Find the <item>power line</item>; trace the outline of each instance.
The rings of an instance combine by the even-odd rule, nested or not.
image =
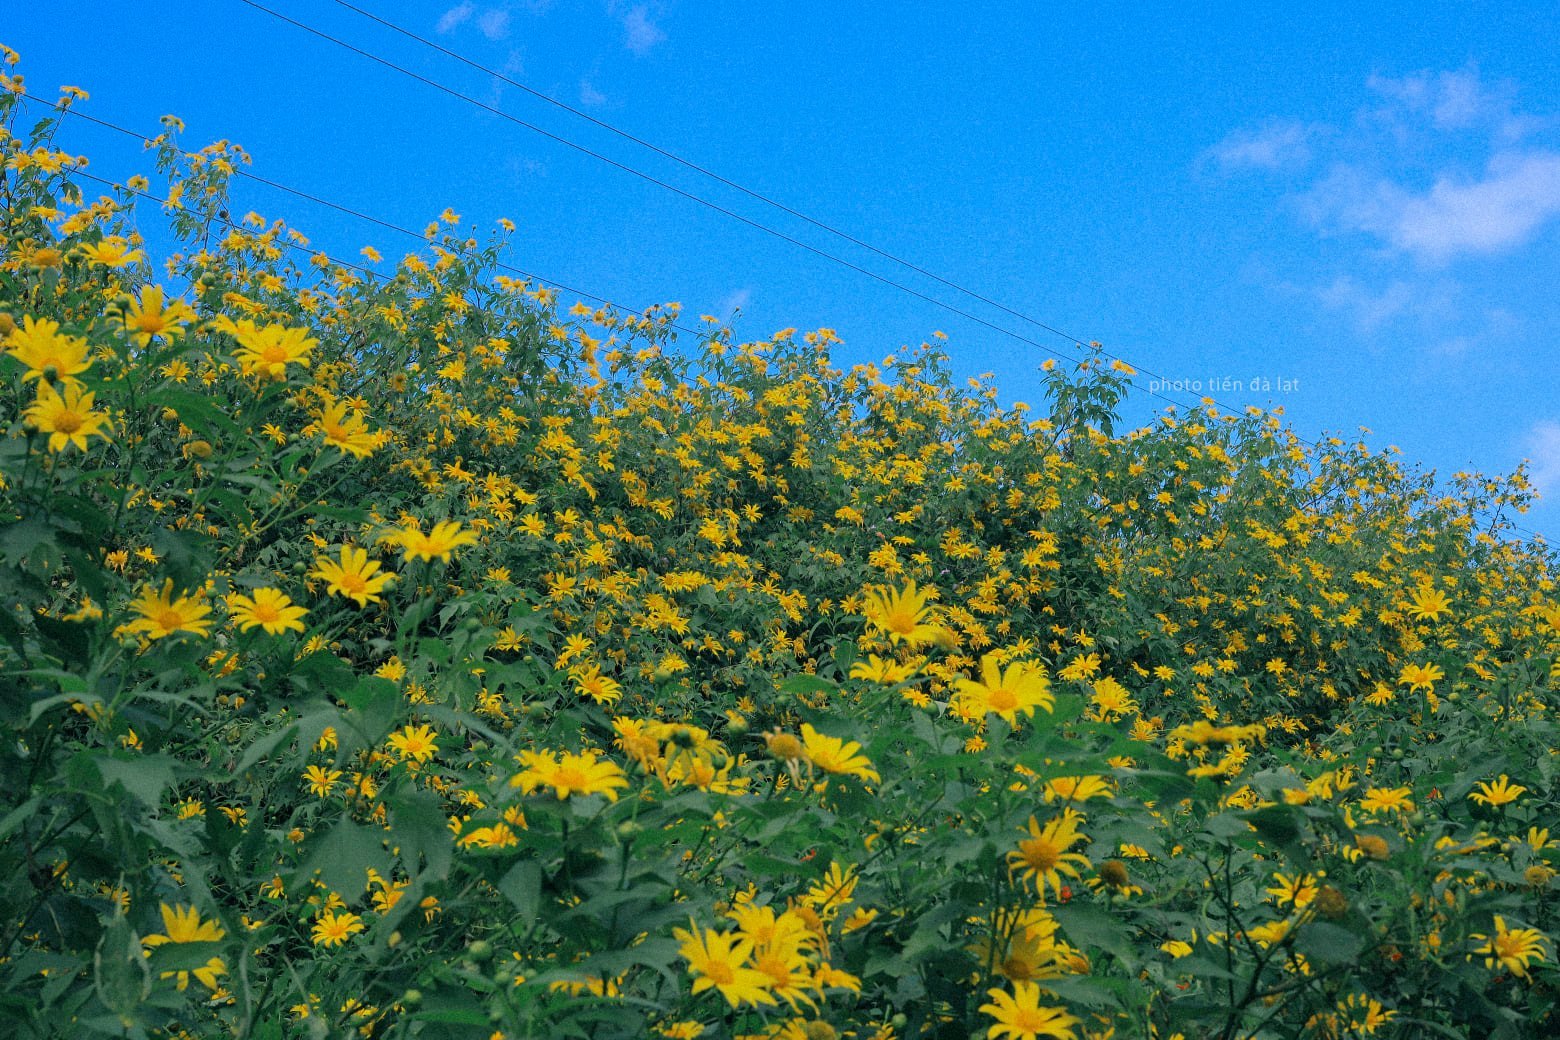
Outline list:
[[[233,172],[241,177],[425,243],[426,237],[414,230],[290,186],[235,167]],[[562,291],[593,300],[613,309],[624,309],[606,297],[580,290],[502,262],[496,262],[494,266],[529,280],[552,286]],[[73,109],[62,109],[63,114],[70,115],[145,143],[150,139],[131,129]],[[147,199],[165,204],[169,201],[76,169],[76,175],[110,186],[123,188]],[[340,260],[315,249],[336,265],[352,269],[370,277],[382,277],[379,273],[352,262]],[[1544,535],[1516,524],[1508,519],[1507,524],[1512,528],[1542,542],[1546,541]],[[22,98],[53,108],[53,103],[23,90]],[[696,338],[701,338],[707,334],[672,322],[671,326]],[[1314,448],[1323,448],[1322,440],[1311,440],[1297,435],[1295,439]],[[1150,390],[1146,392],[1175,406],[1180,403]],[[226,226],[241,230],[240,224],[219,217]],[[293,243],[284,243],[290,248],[302,250],[307,248]],[[179,153],[189,158],[198,155],[181,149]],[[1016,338],[1025,339],[1017,334],[998,329]],[[1233,412],[1228,406],[1219,405]]]
[[[1036,327],[1080,346],[1086,345],[1079,338],[846,232],[837,227],[818,219],[575,107],[404,27],[345,0],[333,0],[339,5],[501,82],[701,175],[856,246]]]
[[[1048,349],[1046,345],[969,312],[737,212],[522,119],[504,110],[409,69],[321,30],[251,0],[237,1],[423,84],[562,145],[768,235],[998,333],[1043,350]],[[1026,318],[1071,343],[1087,349],[1090,345],[1081,339]],[[1189,406],[1144,387],[1145,392],[1179,408]],[[1166,378],[1145,368],[1131,367],[1159,379]],[[1100,349],[1104,356],[1130,364],[1116,355]]]

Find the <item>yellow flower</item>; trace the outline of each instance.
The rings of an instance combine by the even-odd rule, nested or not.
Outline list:
[[[1068,680],[1086,680],[1098,673],[1101,667],[1101,656],[1097,653],[1086,653],[1075,658],[1057,673],[1060,678]]]
[[[28,367],[23,380],[43,379],[46,383],[57,379],[71,386],[80,382],[73,377],[90,369],[89,344],[81,338],[59,334],[59,323],[46,319],[35,320],[29,316],[23,318],[23,326],[13,329],[8,339],[11,354]]]
[[[492,848],[506,848],[518,845],[519,839],[508,823],[502,821],[493,825],[477,827],[461,836],[457,843],[463,847]]]
[[[1066,802],[1083,802],[1094,797],[1109,797],[1114,793],[1112,783],[1107,779],[1099,775],[1055,777],[1044,784],[1044,797],[1047,802],[1061,801]]]
[[[260,588],[255,591],[252,598],[238,594],[228,595],[227,602],[229,611],[243,632],[260,626],[267,634],[278,635],[288,630],[302,632],[305,627],[301,619],[308,613],[305,608],[295,605],[286,594],[271,588]]]
[[[1069,959],[1076,951],[1058,939],[1058,924],[1048,911],[1042,907],[1023,910],[998,911],[995,922],[995,934],[982,937],[971,949],[981,964],[991,963],[995,971],[1012,981],[1022,982],[1055,977],[1071,973]]]
[[[714,988],[735,1008],[743,1004],[762,1005],[775,1005],[778,1001],[768,992],[766,975],[745,965],[753,949],[751,942],[735,933],[725,934],[712,931],[696,932],[678,928],[672,934],[680,942],[679,953],[688,961],[694,980],[691,988],[694,995]]]
[[[1390,703],[1394,695],[1394,689],[1385,682],[1377,681],[1371,693],[1363,697],[1366,703],[1373,706],[1380,707]]]
[[[1275,886],[1266,889],[1268,894],[1274,896],[1279,905],[1293,904],[1297,909],[1303,909],[1316,899],[1319,891],[1318,876],[1303,872],[1293,877],[1280,873],[1274,875]]]
[[[875,589],[865,594],[863,613],[870,625],[886,634],[893,643],[905,642],[913,646],[937,641],[941,634],[940,626],[930,623],[929,593],[918,591],[915,581],[910,581],[904,590]]]
[[[601,760],[592,752],[564,753],[560,756],[550,751],[520,753],[522,771],[510,778],[509,785],[522,788],[528,793],[540,787],[551,787],[560,801],[574,794],[588,795],[601,794],[616,802],[619,788],[628,787],[628,782],[621,769],[613,762]]]
[[[171,907],[163,902],[159,907],[166,934],[150,934],[142,940],[144,946],[154,948],[169,943],[215,942],[225,938],[225,931],[214,921],[202,922],[198,911],[192,906]],[[219,957],[211,957],[203,967],[193,971],[194,977],[209,989],[218,989],[217,976],[226,974],[225,962]],[[183,991],[188,984],[191,971],[163,972],[161,978],[177,977],[177,990]]]
[[[1052,712],[1055,703],[1048,678],[1040,667],[1022,662],[1012,664],[1003,670],[997,653],[983,655],[981,681],[960,678],[956,684],[961,706],[966,717],[983,718],[988,713],[997,715],[1011,725],[1015,724],[1017,715],[1032,716],[1036,706]]]
[[[1350,994],[1346,999],[1337,1003],[1338,1012],[1348,1018],[1343,1024],[1346,1035],[1372,1035],[1397,1016],[1397,1011],[1387,1009],[1375,999],[1361,994]]]
[[[1066,874],[1075,879],[1080,878],[1079,867],[1088,868],[1091,864],[1085,855],[1067,850],[1086,838],[1076,830],[1084,816],[1071,809],[1064,809],[1062,813],[1051,820],[1042,828],[1035,817],[1031,816],[1028,825],[1029,837],[1020,841],[1016,850],[1006,854],[1009,868],[1035,884],[1042,905],[1044,904],[1047,884],[1060,896],[1064,882],[1061,875]]]
[[[987,1040],[1037,1040],[1042,1037],[1058,1040],[1077,1040],[1074,1028],[1081,1020],[1072,1015],[1063,1007],[1043,1007],[1038,1004],[1043,991],[1036,983],[1025,981],[1014,982],[1014,993],[1010,995],[1003,989],[992,989],[987,991],[993,1002],[981,1005],[980,1010],[990,1015],[997,1022],[987,1030]]]
[[[1398,812],[1413,812],[1414,804],[1411,798],[1411,787],[1392,788],[1372,788],[1359,800],[1359,806],[1363,811],[1372,812],[1387,810]]]
[[[182,631],[202,636],[208,635],[212,623],[208,618],[212,608],[196,597],[173,597],[173,583],[171,579],[165,581],[161,591],[155,593],[147,586],[128,606],[141,616],[120,628],[118,632],[141,633],[154,640],[167,637]]]
[[[828,773],[852,776],[866,782],[879,782],[880,778],[868,759],[859,754],[862,746],[857,742],[848,742],[819,733],[809,724],[802,724],[802,741],[805,755],[812,764]]]
[[[428,724],[415,727],[409,724],[387,738],[388,745],[396,751],[402,761],[413,760],[420,763],[430,760],[438,751],[434,732]]]
[[[234,355],[245,375],[257,374],[273,380],[285,378],[287,364],[296,363],[306,367],[310,364],[310,353],[318,341],[307,336],[307,330],[286,328],[275,323],[259,329],[251,320],[245,319],[236,323],[229,320],[221,324],[221,328],[234,336],[241,348]]]
[[[576,667],[571,671],[570,676],[577,692],[582,696],[587,696],[598,704],[611,705],[621,697],[622,689],[621,684],[609,676],[603,675],[597,665]]]
[[[1519,977],[1526,977],[1528,963],[1533,960],[1544,961],[1544,948],[1547,938],[1540,930],[1528,928],[1508,929],[1502,917],[1498,915],[1494,917],[1495,933],[1492,937],[1481,933],[1473,933],[1472,938],[1485,940],[1484,945],[1473,952],[1486,956],[1486,968],[1493,968],[1497,963]]]
[[[93,411],[94,392],[83,392],[80,383],[62,382],[64,392],[63,396],[47,382],[39,382],[36,399],[24,412],[24,420],[37,428],[40,432],[49,434],[48,449],[52,452],[59,452],[68,444],[73,444],[84,452],[89,449],[88,438],[94,436],[110,439],[104,428],[112,422],[107,413]]]
[[[875,654],[869,654],[865,660],[858,661],[851,666],[849,674],[850,678],[891,685],[899,683],[913,676],[916,671],[916,665],[890,659],[886,660]]]
[[[380,574],[380,561],[369,561],[366,550],[350,546],[342,546],[338,560],[318,558],[310,575],[327,581],[327,592],[354,600],[360,607],[383,601],[380,592],[397,577],[391,572]]]
[[[1403,668],[1398,681],[1399,685],[1409,685],[1411,692],[1421,689],[1432,690],[1434,682],[1444,678],[1444,672],[1436,665],[1424,665],[1410,664]]]
[[[836,861],[831,861],[829,868],[819,880],[811,885],[802,902],[825,919],[832,919],[852,898],[858,882],[854,867],[844,867]]]
[[[1378,834],[1354,834],[1354,841],[1359,850],[1374,860],[1383,861],[1390,857],[1390,848],[1388,842]]]
[[[119,268],[144,259],[145,255],[142,249],[130,249],[128,241],[119,236],[109,236],[96,243],[79,247],[82,255],[90,261],[112,268]]]
[[[327,910],[316,919],[312,931],[312,942],[318,946],[331,947],[343,945],[350,936],[364,931],[364,927],[359,916],[350,912]]]
[[[1093,682],[1094,693],[1090,700],[1096,718],[1102,721],[1110,721],[1135,711],[1138,706],[1128,690],[1115,678],[1107,676]]]
[[[367,429],[362,413],[356,410],[349,411],[348,405],[323,394],[323,400],[319,416],[306,432],[317,432],[323,435],[326,442],[358,458],[366,458],[381,444],[381,436]]]
[[[449,561],[455,548],[477,542],[476,532],[461,529],[459,522],[448,521],[438,522],[429,534],[424,534],[415,520],[409,520],[400,528],[380,536],[379,542],[397,545],[402,551],[405,562],[413,562],[419,559]]]
[[[149,285],[142,288],[137,299],[132,301],[123,318],[123,325],[135,341],[144,347],[156,336],[172,341],[184,333],[184,325],[196,320],[197,315],[181,298],[166,303],[162,287]]]
[[[304,780],[307,787],[315,796],[323,798],[329,795],[342,774],[341,770],[328,770],[318,765],[311,765],[304,771]]]
[[[1508,775],[1502,774],[1494,783],[1478,782],[1478,791],[1469,794],[1469,798],[1481,804],[1491,807],[1508,804],[1515,801],[1520,795],[1529,791],[1525,786],[1510,784]]]
[[[1407,612],[1417,620],[1437,621],[1441,614],[1451,613],[1450,601],[1444,593],[1427,584],[1421,587],[1413,594],[1412,605]]]

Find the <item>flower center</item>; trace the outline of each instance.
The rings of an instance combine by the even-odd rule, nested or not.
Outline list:
[[[710,961],[703,967],[703,974],[719,986],[729,985],[734,981],[735,975],[734,971],[730,965],[724,962]]]
[[[576,768],[565,767],[559,769],[555,775],[554,786],[561,790],[582,791],[588,786],[587,779],[583,772]]]
[[[1035,966],[1021,957],[1015,955],[1009,957],[1003,961],[1000,970],[1008,978],[1015,981],[1026,981],[1032,979],[1035,974]]]
[[[1036,1033],[1050,1025],[1050,1019],[1047,1013],[1038,1009],[1019,1008],[1013,1022],[1010,1027],[1018,1033]]]
[[[782,958],[772,955],[768,955],[759,960],[756,966],[758,970],[769,977],[773,986],[780,988],[788,988],[792,980],[791,972],[786,963]]]
[[[61,409],[54,418],[54,429],[58,432],[68,434],[74,434],[84,425],[84,417],[79,413],[70,409]]]
[[[158,612],[152,619],[158,626],[170,632],[179,628],[183,623],[184,619],[182,614],[176,610],[169,608]]]
[[[348,572],[341,575],[337,583],[341,588],[352,594],[363,592],[367,586],[366,580],[360,575]]]
[[[992,709],[1000,713],[1013,710],[1018,704],[1018,699],[1015,693],[1003,687],[989,691],[988,702]]]
[[[1044,839],[1032,839],[1021,843],[1021,850],[1025,863],[1039,872],[1047,872],[1055,868],[1060,858],[1060,851],[1050,842]]]

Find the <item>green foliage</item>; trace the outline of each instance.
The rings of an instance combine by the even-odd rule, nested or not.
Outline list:
[[[170,131],[154,142],[173,255],[154,270],[134,229],[159,214],[127,188],[91,199],[77,160],[55,148],[59,113],[25,129],[24,106],[2,94],[0,269],[0,729],[0,1011],[17,1036],[451,1037],[826,1036],[1024,1036],[1023,1001],[1054,1010],[1054,1034],[1073,1037],[1536,1036],[1554,1031],[1557,705],[1555,555],[1505,539],[1501,517],[1528,501],[1523,479],[1460,478],[1446,491],[1358,441],[1305,445],[1273,415],[1199,412],[1116,431],[1129,373],[1092,352],[1074,369],[1046,369],[1047,417],[998,406],[992,386],[958,387],[931,345],[848,371],[832,366],[829,330],[738,345],[712,320],[702,343],[673,342],[674,304],[637,315],[559,306],[551,290],[494,275],[500,245],[458,235],[448,212],[392,274],[367,276],[317,254],[286,224],[228,217],[232,145],[183,152]]]

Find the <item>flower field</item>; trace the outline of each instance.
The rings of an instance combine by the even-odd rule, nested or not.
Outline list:
[[[1124,430],[1117,414],[1134,372],[1095,349],[1076,364],[1046,364],[1043,402],[1004,408],[988,382],[955,382],[940,339],[869,365],[835,366],[829,329],[743,342],[711,318],[690,336],[675,303],[634,314],[576,303],[499,271],[502,230],[477,238],[447,209],[403,259],[326,257],[285,222],[230,211],[230,182],[248,156],[228,142],[186,151],[171,117],[148,153],[148,177],[110,187],[63,147],[80,90],[38,106],[10,51],[0,99],[0,411],[0,1012],[15,1037],[528,1037],[1041,1038],[1537,1037],[1557,1034],[1559,599],[1554,551],[1514,540],[1506,523],[1531,496],[1521,476],[1433,482],[1358,438],[1305,442],[1276,415],[1204,407]],[[154,257],[142,233],[176,246]]]

